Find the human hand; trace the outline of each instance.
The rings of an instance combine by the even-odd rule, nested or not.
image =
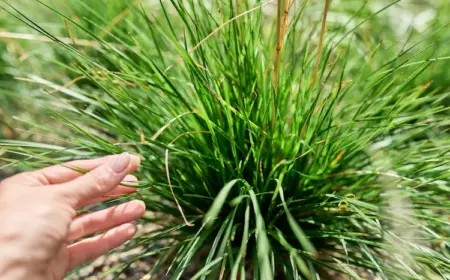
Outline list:
[[[136,177],[127,174],[133,172],[138,168],[140,161],[138,157],[124,154],[91,160],[76,161],[39,170],[19,174],[0,182],[0,279],[14,280],[19,279],[51,279],[56,280],[63,279],[64,275],[78,266],[104,254],[128,240],[136,233],[136,227],[132,222],[140,218],[145,213],[145,204],[140,201],[132,201],[97,212],[76,216],[76,210],[83,206],[107,200],[108,197],[132,192],[136,189],[119,185],[122,181],[133,184],[137,181]],[[107,229],[106,233],[75,242],[81,238]],[[68,167],[73,167],[89,170],[85,175]]]

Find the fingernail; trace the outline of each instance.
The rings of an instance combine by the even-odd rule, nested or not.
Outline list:
[[[139,156],[135,155],[131,155],[131,161],[132,165],[137,167],[139,166],[141,162],[141,158]]]
[[[136,232],[136,227],[134,226],[128,229],[128,234],[130,235],[134,235]]]
[[[116,157],[113,157],[110,161],[109,163],[111,168],[112,168],[115,173],[121,173],[127,169],[130,163],[130,156],[129,154],[125,152]]]
[[[144,202],[143,202],[139,200],[134,200],[130,202],[132,210],[136,213],[138,213],[140,217],[141,216],[145,213],[145,207],[146,209]]]
[[[136,226],[134,224],[130,223],[123,225],[122,228],[124,230],[126,230],[127,234],[131,236],[133,236],[136,232]]]
[[[135,176],[131,175],[127,175],[123,180],[122,183],[127,185],[130,186],[139,186],[139,182],[137,178]]]

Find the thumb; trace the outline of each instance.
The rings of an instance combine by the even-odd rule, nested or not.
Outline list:
[[[97,198],[106,194],[118,186],[128,173],[130,162],[131,164],[131,156],[127,153],[122,153],[122,154],[110,157],[106,162],[88,173],[69,182],[60,185],[61,189],[65,196],[69,198],[75,207],[76,206],[80,205],[85,201]]]

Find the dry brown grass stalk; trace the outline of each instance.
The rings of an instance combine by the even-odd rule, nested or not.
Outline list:
[[[314,87],[317,81],[317,77],[318,75],[321,57],[321,55],[323,43],[325,31],[327,18],[329,8],[330,0],[325,0],[325,5],[322,20],[322,22],[320,34],[320,39],[317,52],[315,67],[313,79],[310,87]]]

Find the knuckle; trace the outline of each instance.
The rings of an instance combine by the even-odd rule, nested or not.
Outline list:
[[[34,182],[42,184],[45,184],[45,178],[42,178],[42,176],[40,176],[40,173],[33,171],[27,171],[16,175],[17,177],[18,178],[25,179],[25,181]]]
[[[54,213],[54,209],[53,204],[49,203],[43,203],[39,205],[38,209],[38,213],[39,213],[41,217],[48,218],[52,217]]]
[[[101,168],[103,169],[98,171],[100,172],[96,172],[92,173],[93,187],[94,187],[96,191],[102,192],[109,184],[110,178],[114,175],[112,169],[110,168]]]
[[[92,227],[96,225],[95,216],[96,215],[89,214],[84,217],[84,222],[82,223],[86,226],[84,227]]]
[[[45,175],[40,172],[38,172],[34,171],[36,172],[31,172],[30,175],[31,177],[36,179],[41,185],[49,185],[50,183],[48,179]]]

